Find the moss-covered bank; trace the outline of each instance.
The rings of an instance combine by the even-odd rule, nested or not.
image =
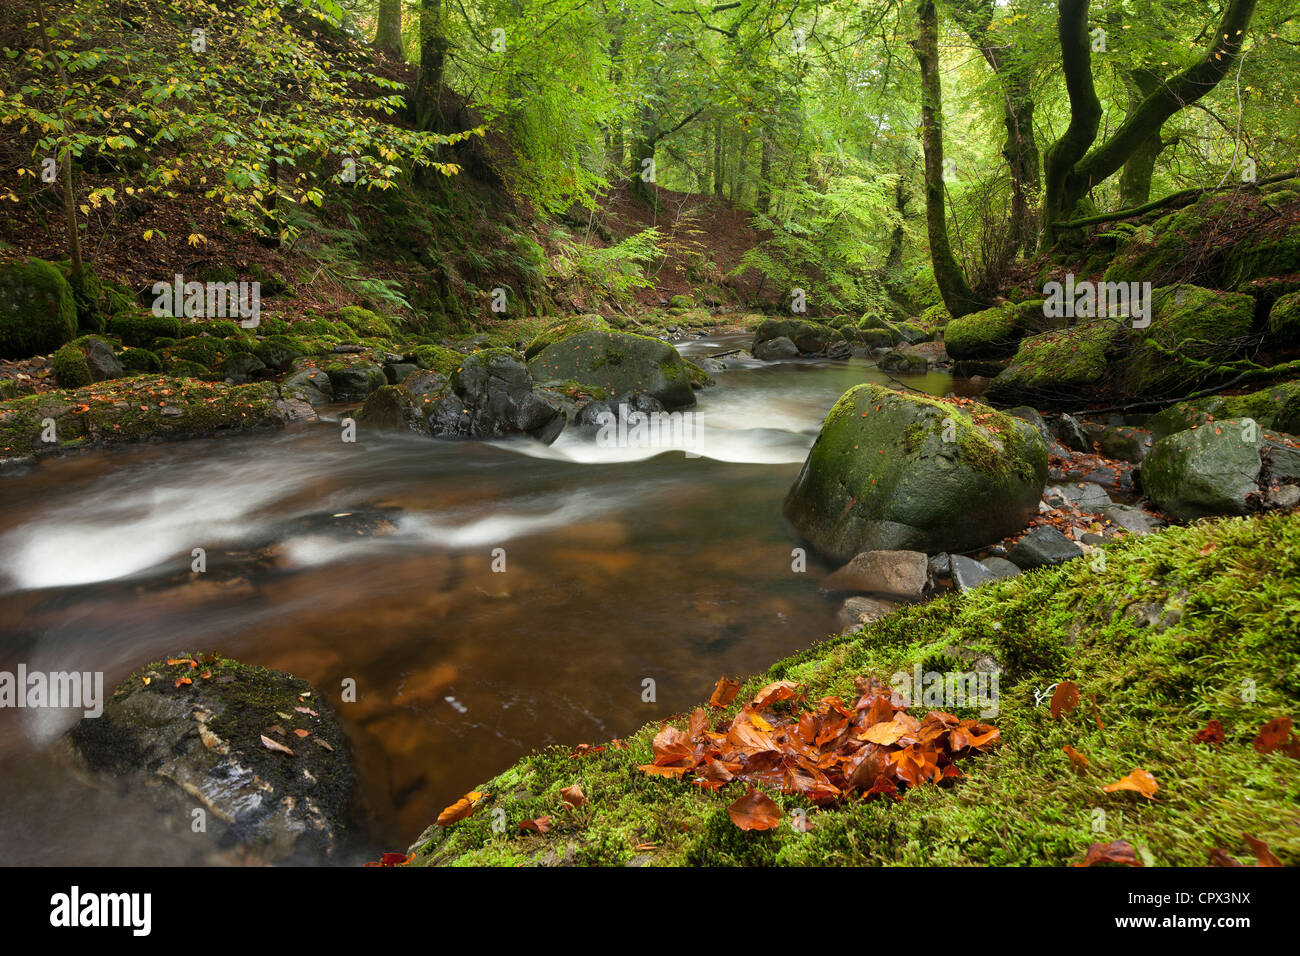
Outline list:
[[[1295,757],[1257,752],[1251,742],[1268,719],[1296,715],[1300,684],[1300,648],[1294,638],[1300,606],[1300,516],[1276,515],[1201,523],[1109,545],[1103,562],[1092,557],[898,611],[855,634],[835,636],[749,679],[731,706],[717,713],[729,719],[763,684],[779,678],[800,681],[812,701],[829,694],[851,699],[854,677],[912,670],[968,670],[979,655],[991,655],[1001,664],[999,727],[1004,745],[963,765],[964,780],[909,791],[901,802],[874,800],[819,810],[803,799],[769,792],[783,809],[806,808],[812,829],[801,833],[787,823],[767,833],[739,831],[726,810],[747,788],[734,783],[716,793],[643,773],[659,723],[645,726],[619,748],[575,758],[563,747],[532,754],[478,789],[488,795],[473,815],[444,829],[431,826],[417,842],[415,863],[473,865],[583,864],[720,865],[1062,865],[1081,860],[1090,842],[1127,839],[1148,865],[1204,865],[1215,847],[1248,862],[1245,831],[1265,841],[1285,865],[1300,865],[1300,775]],[[1078,683],[1083,705],[1059,721],[1051,718],[1044,690],[1062,679]],[[1151,801],[1133,792],[1104,793],[1101,788],[1140,767],[1154,774],[1160,788]],[[1226,740],[1219,748],[1192,739],[1211,719],[1223,722]],[[562,806],[558,791],[577,784],[590,802],[577,810]],[[543,816],[554,818],[546,834],[520,831],[519,822]],[[1076,773],[1062,748],[1069,744],[1091,761],[1086,773]],[[504,809],[505,829],[493,830],[495,809]],[[946,707],[964,718],[979,716],[973,709]]]

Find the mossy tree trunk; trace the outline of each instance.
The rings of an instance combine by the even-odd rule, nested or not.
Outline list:
[[[404,58],[404,52],[402,38],[402,0],[378,0],[377,27],[374,45],[377,50],[389,56],[400,60]]]
[[[972,292],[961,267],[952,252],[946,223],[942,117],[942,97],[938,51],[938,15],[934,0],[922,0],[918,3],[919,25],[918,37],[912,42],[919,63],[921,76],[921,132],[924,160],[926,215],[931,258],[937,285],[945,305],[952,317],[956,318],[984,308],[987,304],[977,299]]]
[[[1041,163],[1033,126],[1035,103],[1031,93],[1032,67],[1014,47],[1000,43],[991,31],[995,8],[993,0],[962,0],[952,5],[954,17],[975,44],[999,80],[1003,100],[1004,124],[1007,134],[1002,147],[1002,154],[1010,169],[1012,192],[1011,226],[1016,251],[1031,249],[1036,242],[1038,227],[1033,204],[1040,188]]]
[[[1162,139],[1160,128],[1150,131],[1124,165],[1120,178],[1120,195],[1119,208],[1123,209],[1142,205],[1149,200],[1155,166],[1159,156],[1172,142]],[[1157,89],[1161,82],[1159,75],[1149,70],[1140,69],[1132,71],[1130,78],[1130,112],[1137,109],[1143,100]]]
[[[445,124],[441,111],[440,97],[445,68],[447,42],[441,30],[441,0],[421,0],[419,25],[420,35],[420,50],[419,69],[414,98],[414,120],[422,130],[443,133]]]
[[[1092,81],[1089,0],[1058,0],[1058,34],[1071,113],[1070,123],[1061,138],[1046,153],[1043,219],[1040,248],[1049,248],[1056,240],[1060,224],[1070,219],[1079,201],[1094,187],[1121,169],[1143,144],[1172,115],[1210,92],[1236,64],[1257,0],[1228,0],[1219,24],[1201,60],[1164,81],[1133,110],[1108,140],[1094,147],[1103,111]]]

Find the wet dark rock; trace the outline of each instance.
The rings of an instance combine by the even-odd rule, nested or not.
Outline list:
[[[428,422],[431,433],[436,437],[459,439],[487,439],[514,436],[528,436],[548,444],[556,439],[569,420],[561,400],[537,385],[519,353],[497,348],[474,352],[450,378],[447,387],[428,407]]]
[[[372,392],[386,384],[386,379],[382,370],[378,365],[368,362],[360,362],[350,365],[334,364],[328,365],[325,370],[332,386],[334,399],[339,401],[363,399]]]
[[[1022,573],[1022,569],[1007,559],[997,556],[990,556],[982,559],[981,564],[998,579],[1017,576]]]
[[[951,556],[945,552],[940,552],[929,557],[928,561],[931,574],[934,578],[941,577],[949,577],[952,572]]]
[[[346,829],[353,779],[346,741],[331,707],[307,682],[285,673],[221,659],[194,658],[199,665],[152,663],[120,683],[99,717],[82,719],[66,734],[72,757],[94,785],[148,796],[172,824],[189,830],[194,808],[205,810],[207,831],[214,849],[234,850],[259,861],[297,863],[318,862],[335,854]],[[264,737],[293,754],[266,747]],[[294,728],[309,731],[305,738],[293,734]]]
[[[1077,545],[1054,527],[1038,527],[1026,534],[1009,552],[1010,561],[1025,570],[1057,565],[1081,556],[1083,552]]]
[[[1086,453],[1092,451],[1092,439],[1079,421],[1069,414],[1061,414],[1056,424],[1056,435],[1064,446],[1073,450]]]
[[[383,371],[387,382],[391,385],[401,384],[411,374],[419,370],[417,364],[399,361],[395,362],[386,362],[383,366]]]
[[[995,575],[980,562],[967,556],[954,554],[951,558],[952,575],[954,584],[958,591],[967,591],[996,579]]]
[[[387,385],[372,393],[354,416],[362,432],[391,432],[429,435],[429,427],[421,411],[417,408],[410,392],[403,385]]]

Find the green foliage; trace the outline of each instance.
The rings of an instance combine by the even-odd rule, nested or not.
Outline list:
[[[555,275],[573,291],[602,296],[617,302],[628,302],[636,289],[652,285],[646,268],[660,258],[660,245],[664,240],[663,233],[656,227],[650,227],[608,247],[602,248],[571,241],[559,229],[554,237],[559,250],[552,259]]]

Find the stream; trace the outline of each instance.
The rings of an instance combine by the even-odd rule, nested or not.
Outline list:
[[[531,750],[553,744],[604,743],[707,698],[719,676],[746,676],[834,631],[837,604],[818,594],[817,581],[828,568],[810,557],[807,574],[791,572],[793,541],[780,507],[829,407],[852,384],[890,380],[868,361],[738,362],[698,396],[699,458],[675,450],[601,447],[593,432],[566,431],[550,448],[531,442],[449,443],[392,435],[342,443],[338,408],[321,409],[323,421],[280,433],[157,444],[48,459],[29,474],[4,479],[0,508],[0,669],[103,671],[105,694],[142,663],[184,651],[213,652],[301,676],[325,694],[344,720],[358,775],[354,842],[341,864],[404,848],[448,805]],[[10,865],[170,865],[193,861],[201,835],[160,831],[158,810],[137,795],[106,792],[79,782],[52,747],[80,711],[4,709],[0,711],[0,862]],[[693,339],[678,346],[688,358],[749,346],[749,335]],[[905,379],[930,394],[970,393],[968,384],[939,372]],[[338,703],[344,679],[356,680],[357,702]],[[193,548],[206,549],[206,573],[190,572]],[[654,680],[655,700],[643,700],[644,680]]]

